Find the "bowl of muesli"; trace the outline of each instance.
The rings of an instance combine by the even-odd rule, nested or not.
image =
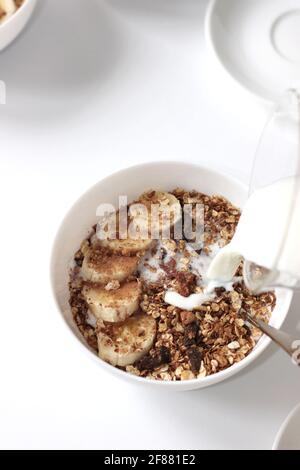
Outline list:
[[[279,328],[287,315],[292,296],[288,290],[280,289],[255,295],[248,291],[243,281],[241,263],[231,283],[223,284],[207,280],[206,273],[211,261],[218,251],[232,239],[247,195],[247,187],[237,180],[220,172],[192,164],[177,162],[155,162],[124,169],[100,181],[79,199],[66,216],[58,232],[53,249],[51,267],[51,279],[55,300],[59,311],[73,337],[101,368],[128,380],[181,390],[197,389],[217,383],[235,374],[256,359],[271,341],[246,321],[247,312]]]
[[[29,20],[34,10],[36,4],[36,0],[0,0],[0,51],[7,47],[21,32],[24,28]]]

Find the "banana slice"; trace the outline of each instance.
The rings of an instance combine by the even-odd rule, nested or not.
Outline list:
[[[152,346],[156,335],[156,322],[152,317],[145,314],[141,314],[128,318],[125,322],[118,324],[113,324],[107,325],[98,332],[98,341],[99,357],[105,361],[115,366],[125,367],[134,363],[148,353]]]
[[[97,319],[109,322],[122,322],[138,310],[141,293],[141,287],[138,280],[123,284],[118,290],[107,290],[103,287],[98,286],[96,287],[85,287],[83,290],[83,294],[88,304],[91,311]]]
[[[140,196],[137,204],[132,204],[130,207],[130,214],[133,224],[139,227],[139,231],[142,233],[147,233],[151,234],[153,238],[157,238],[157,234],[161,236],[164,235],[169,234],[172,227],[182,219],[182,209],[179,200],[173,195],[167,192],[153,191],[148,191]],[[142,209],[138,208],[141,203]],[[157,233],[153,234],[154,229]]]
[[[149,239],[136,239],[136,240],[127,238],[129,239],[116,239],[112,240],[108,239],[104,240],[99,240],[100,246],[105,247],[109,249],[115,253],[118,253],[124,255],[134,255],[140,252],[144,252],[153,247],[156,241]]]
[[[126,279],[136,271],[139,261],[137,257],[132,256],[132,257],[114,255],[110,256],[106,253],[100,250],[92,249],[86,255],[83,261],[81,272],[82,275],[85,280],[95,283],[106,284],[112,280],[116,280],[120,282],[124,281]]]
[[[92,243],[97,247],[107,248],[114,253],[131,256],[149,250],[154,244],[156,242],[149,237],[147,231],[144,238],[139,233],[137,237],[135,232],[133,237],[131,237],[129,231],[126,232],[126,225],[124,228],[126,238],[120,238],[119,212],[118,213],[111,228],[106,219],[103,219],[102,223],[99,223],[95,234],[92,238]],[[127,231],[130,227],[130,218],[127,218]]]

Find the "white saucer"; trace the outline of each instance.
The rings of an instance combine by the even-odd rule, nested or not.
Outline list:
[[[289,88],[300,88],[300,0],[211,0],[208,9],[206,19],[206,37],[216,56],[225,69],[244,87],[253,93],[268,101],[277,101],[285,90]]]
[[[284,422],[279,431],[274,442],[273,446],[273,450],[300,450],[300,404],[295,408],[293,409]]]

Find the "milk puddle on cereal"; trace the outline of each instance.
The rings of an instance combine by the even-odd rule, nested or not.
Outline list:
[[[70,304],[75,322],[87,342],[103,360],[127,372],[152,380],[178,381],[204,377],[225,369],[245,358],[253,349],[261,335],[260,331],[244,322],[245,312],[249,312],[254,316],[268,322],[276,303],[275,294],[269,291],[255,296],[247,290],[242,280],[240,265],[231,282],[222,285],[208,280],[205,276],[211,261],[221,248],[232,240],[241,212],[222,196],[208,196],[196,191],[188,192],[178,188],[169,193],[150,191],[142,195],[137,202],[150,206],[153,202],[160,208],[169,208],[173,215],[174,226],[182,216],[184,205],[202,205],[204,213],[204,227],[201,244],[196,246],[184,239],[176,239],[173,229],[168,238],[158,239],[110,239],[100,240],[94,233],[81,246],[75,255],[70,274]],[[191,211],[192,224],[196,226],[196,210]],[[159,223],[163,224],[165,219],[159,218]]]

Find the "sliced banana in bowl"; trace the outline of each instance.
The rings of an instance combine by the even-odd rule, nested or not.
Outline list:
[[[81,274],[84,280],[95,283],[106,284],[112,280],[116,280],[122,282],[136,272],[139,262],[139,258],[135,256],[123,256],[107,254],[105,251],[91,248],[84,258],[81,270]]]
[[[133,224],[143,233],[151,234],[152,238],[156,238],[165,237],[169,238],[170,232],[175,225],[181,221],[182,217],[182,210],[180,202],[173,194],[159,191],[149,191],[142,194],[137,202],[129,207],[129,213]]]
[[[100,246],[107,248],[113,252],[117,254],[121,254],[127,256],[135,255],[139,253],[144,252],[153,247],[155,243],[155,241],[149,238],[147,239],[132,239],[128,238],[126,239],[109,239],[99,240],[98,242]]]
[[[97,232],[94,237],[94,242],[96,246],[108,249],[114,253],[126,256],[141,255],[154,246],[156,240],[163,236],[168,238],[171,230],[182,218],[182,211],[180,202],[173,194],[159,191],[149,191],[142,194],[138,200],[128,206],[127,220],[124,231],[125,238],[120,236],[120,229],[121,223],[118,217],[120,217],[120,211],[103,219],[99,226],[98,224]]]
[[[138,310],[142,291],[140,283],[136,280],[124,284],[115,290],[106,290],[106,288],[102,286],[85,286],[83,290],[83,294],[91,312],[98,320],[102,320],[108,322],[120,322],[125,320]]]
[[[149,352],[155,341],[157,330],[157,321],[151,316],[139,310],[143,292],[143,282],[137,279],[141,263],[145,263],[148,256],[155,256],[158,244],[163,234],[173,229],[177,222],[181,223],[182,213],[180,201],[170,193],[155,191],[149,191],[141,196],[136,202],[129,205],[129,215],[127,212],[127,231],[124,238],[121,237],[121,223],[119,219],[104,218],[90,237],[83,242],[80,250],[78,268],[76,275],[80,280],[80,300],[95,321],[93,334],[98,346],[98,354],[100,358],[114,366],[122,368],[134,364]]]
[[[149,352],[154,342],[156,335],[156,321],[151,316],[144,314],[139,314],[131,317],[121,323],[114,323],[108,324],[99,329],[97,336],[98,340],[99,357],[114,366],[125,367],[133,364]]]

